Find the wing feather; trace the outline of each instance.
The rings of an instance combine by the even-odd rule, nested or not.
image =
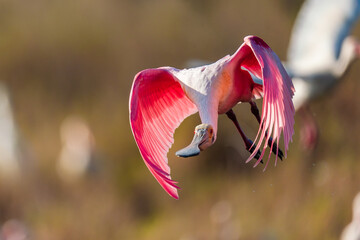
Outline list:
[[[287,151],[289,142],[292,141],[292,136],[294,132],[294,116],[295,112],[292,100],[295,91],[291,80],[278,57],[262,39],[254,36],[249,36],[244,39],[244,43],[231,58],[230,62],[236,63],[239,68],[245,69],[258,78],[262,80],[262,90],[259,84],[255,83],[255,91],[253,91],[254,97],[261,95],[263,96],[263,102],[260,126],[254,144],[257,142],[257,146],[247,161],[252,159],[263,144],[263,151],[260,157],[254,166],[258,165],[263,157],[270,136],[278,143],[282,133],[284,137],[285,157]],[[278,161],[276,157],[275,164]],[[273,145],[270,147],[272,151]],[[266,163],[265,170],[268,163]]]
[[[173,137],[175,130],[186,117],[197,112],[197,108],[186,95],[177,79],[165,68],[149,69],[142,71],[135,76],[130,96],[129,106],[130,116],[130,125],[137,145],[147,167],[162,187],[173,197],[177,199],[178,195],[177,191],[178,187],[175,181],[171,180],[170,173],[170,168],[168,165],[167,153],[173,143]]]

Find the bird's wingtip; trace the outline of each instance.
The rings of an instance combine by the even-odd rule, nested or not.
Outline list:
[[[177,190],[173,191],[175,192],[168,192],[170,196],[174,198],[175,200],[179,200],[179,196]]]

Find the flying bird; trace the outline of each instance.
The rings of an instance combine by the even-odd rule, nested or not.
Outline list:
[[[278,157],[282,158],[283,154],[278,147],[280,136],[284,135],[284,142],[285,158],[290,140],[292,140],[295,110],[292,101],[294,90],[292,83],[278,57],[263,40],[255,36],[246,36],[244,42],[234,54],[225,56],[213,64],[187,69],[180,70],[172,67],[163,67],[144,70],[135,75],[131,91],[129,103],[130,125],[139,150],[147,167],[159,183],[170,196],[178,200],[177,183],[171,179],[168,163],[167,153],[173,142],[173,135],[175,130],[186,117],[198,112],[202,123],[196,126],[193,139],[189,146],[177,152],[176,155],[182,157],[189,157],[197,155],[202,151],[214,144],[217,134],[218,114],[225,114],[232,120],[239,132],[245,144],[246,148],[251,154],[247,162],[254,158],[258,159],[254,166],[258,165],[262,160],[266,147],[270,146],[270,151],[276,154],[275,165]],[[255,116],[260,125],[259,130],[254,142],[247,138],[240,126],[232,109],[238,102],[249,102],[251,106],[251,111]],[[263,96],[262,116],[261,117],[254,100]],[[254,82],[250,74],[254,75],[259,81]],[[263,142],[262,152],[259,150]],[[269,157],[265,169],[269,161]]]
[[[312,114],[309,109],[309,103],[313,100],[325,94],[337,84],[342,78],[353,61],[360,56],[360,44],[355,38],[349,35],[360,14],[360,0],[307,0],[303,4],[295,22],[289,44],[287,61],[285,66],[294,84],[296,91],[293,101],[296,110],[300,114],[303,124],[301,128],[301,141],[306,149],[313,149],[317,143],[318,133],[317,125]]]

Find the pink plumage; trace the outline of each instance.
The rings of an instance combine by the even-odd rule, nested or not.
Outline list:
[[[231,58],[231,61],[239,62],[239,64],[253,74],[258,78],[263,80],[263,92],[262,90],[263,102],[262,113],[260,127],[256,138],[254,142],[259,138],[259,143],[248,159],[247,162],[253,158],[264,139],[268,141],[273,132],[272,138],[278,143],[282,132],[284,132],[284,136],[285,154],[286,154],[290,140],[292,141],[292,136],[294,132],[293,126],[294,124],[294,107],[291,100],[294,94],[294,88],[291,80],[278,57],[262,39],[251,37],[245,37],[245,42]],[[265,152],[264,150],[261,156],[254,166],[259,164]],[[269,131],[266,138],[265,135],[265,131]],[[268,146],[264,143],[264,149]],[[276,157],[275,163],[276,165],[277,158]]]
[[[178,199],[177,186],[170,176],[170,169],[168,165],[167,153],[173,142],[173,135],[175,130],[186,117],[199,111],[202,124],[195,129],[195,135],[192,143],[186,148],[176,154],[183,157],[194,156],[214,143],[216,139],[218,114],[228,113],[239,102],[252,102],[255,97],[263,96],[263,105],[260,126],[257,138],[257,145],[247,161],[253,158],[264,141],[268,142],[271,135],[277,144],[283,132],[286,152],[293,133],[294,115],[294,107],[292,101],[294,89],[291,81],[275,53],[260,38],[253,36],[248,36],[234,55],[225,57],[212,64],[195,68],[179,70],[169,67],[143,70],[135,76],[130,95],[130,124],[137,145],[147,167],[163,188],[174,198]],[[263,81],[255,82],[249,73]],[[263,156],[264,150],[255,165],[260,162]],[[270,145],[272,150],[274,142]],[[265,143],[263,149],[267,147]]]
[[[130,96],[130,121],[132,130],[142,156],[148,168],[163,188],[174,198],[178,198],[175,182],[170,179],[170,170],[167,159],[167,153],[173,142],[173,135],[175,130],[179,125],[183,119],[197,111],[196,107],[186,96],[180,85],[168,71],[164,69],[149,69],[141,72],[136,75]]]

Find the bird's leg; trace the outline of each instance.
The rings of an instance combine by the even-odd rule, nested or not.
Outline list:
[[[261,120],[260,114],[258,109],[256,103],[252,101],[250,101],[251,109],[252,114],[255,116],[259,124],[260,124]]]
[[[245,134],[242,130],[238,122],[235,114],[231,108],[228,112],[226,112],[227,117],[233,122],[240,134],[245,144],[246,149],[251,153],[253,153],[254,150],[256,146],[255,146],[251,140],[247,138]],[[260,159],[259,158],[261,154],[261,151],[259,149],[255,156],[256,159]]]
[[[282,150],[278,148],[276,142],[273,142],[273,140],[271,136],[268,141],[268,145],[271,149],[271,146],[273,146],[272,151],[273,153],[278,155],[278,156],[282,161],[283,155],[283,154]],[[255,102],[254,101],[250,101],[251,109],[252,114],[254,115],[259,123],[259,124],[261,123],[261,119],[259,111],[257,106]],[[265,135],[266,138],[268,134],[266,130]]]
[[[299,114],[303,123],[300,132],[300,140],[304,149],[312,151],[316,147],[318,139],[318,128],[315,120],[309,108],[309,106],[305,105],[298,110]]]

